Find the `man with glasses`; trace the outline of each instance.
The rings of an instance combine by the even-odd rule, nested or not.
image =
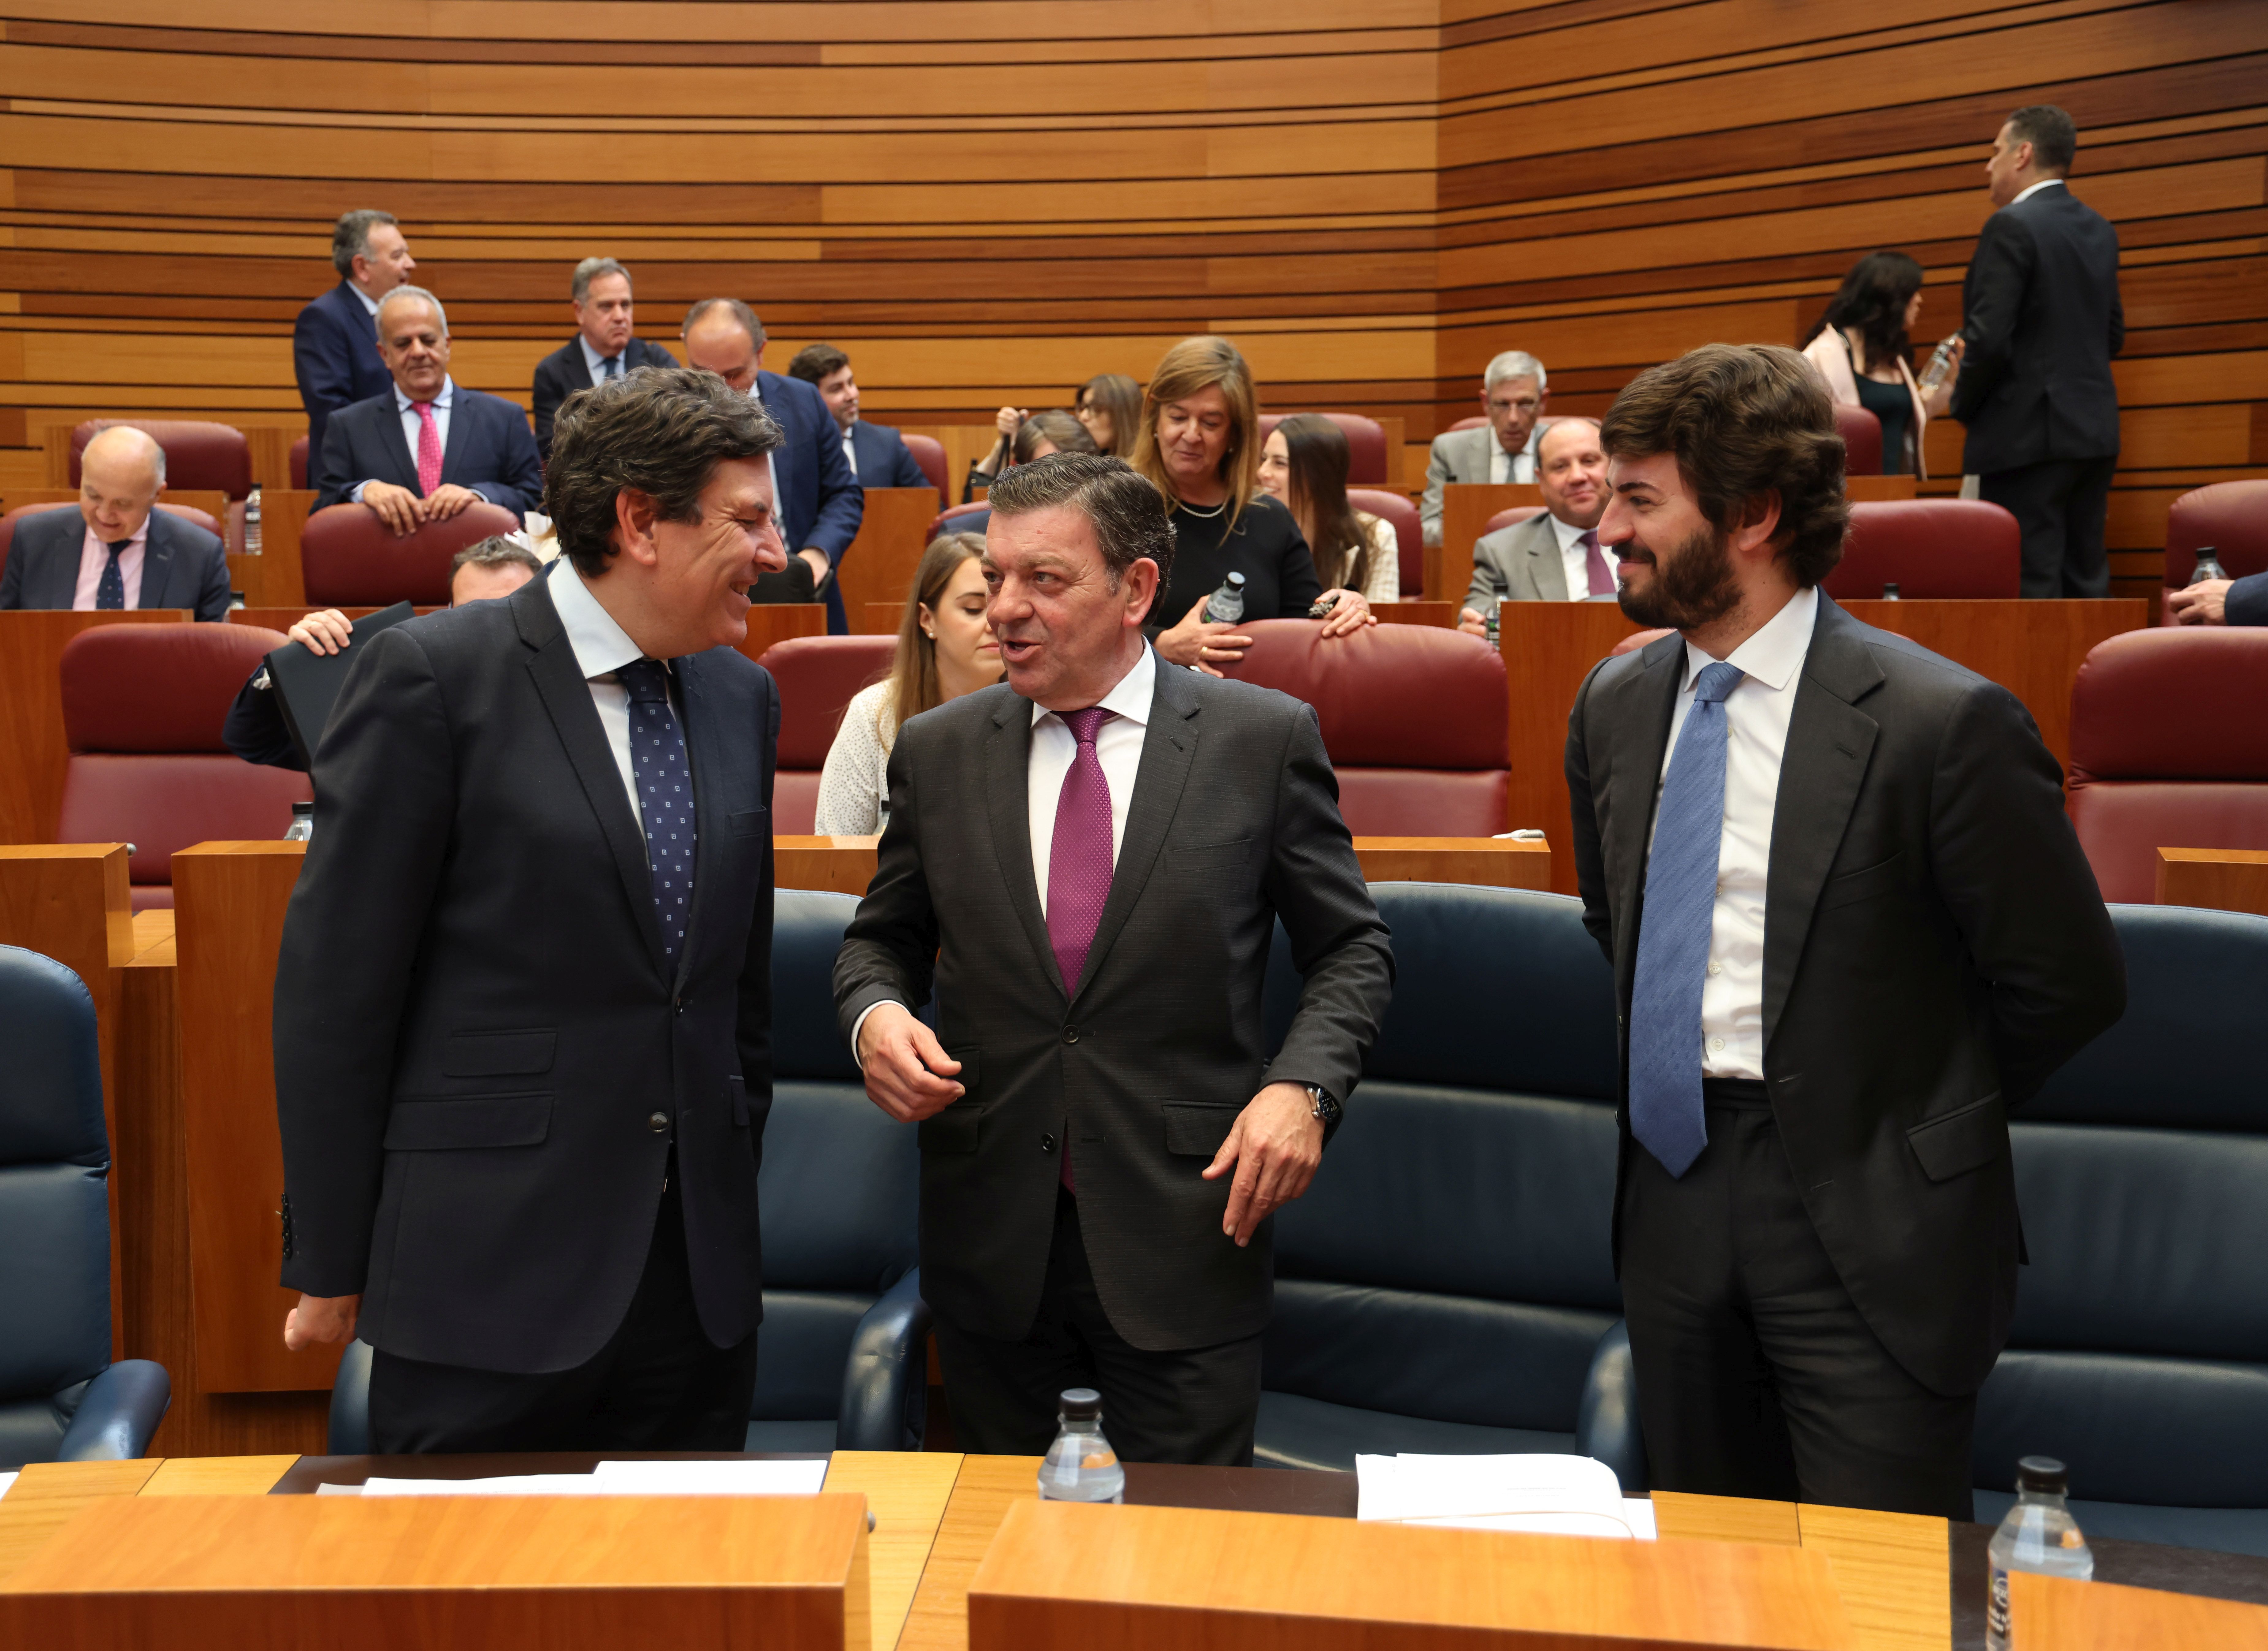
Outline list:
[[[1447,432],[1432,440],[1420,514],[1425,545],[1437,546],[1442,542],[1443,487],[1451,484],[1528,484],[1535,481],[1537,423],[1548,403],[1548,381],[1543,363],[1524,351],[1511,350],[1493,357],[1485,370],[1482,402],[1488,422],[1485,426]]]

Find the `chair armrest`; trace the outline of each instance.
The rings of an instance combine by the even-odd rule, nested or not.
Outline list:
[[[846,1362],[837,1421],[836,1449],[871,1450],[917,1450],[922,1448],[926,1413],[926,1346],[932,1314],[920,1295],[919,1269],[909,1270],[865,1312],[855,1331]]]
[[[347,1345],[335,1376],[328,1408],[326,1453],[335,1456],[369,1454],[370,1450],[369,1391],[372,1350],[370,1345],[357,1337]]]
[[[171,1405],[170,1377],[162,1365],[143,1359],[114,1362],[88,1384],[70,1423],[59,1443],[55,1459],[60,1462],[135,1459],[144,1456],[150,1441]]]
[[[1577,1449],[1614,1470],[1626,1496],[1644,1494],[1648,1489],[1648,1468],[1639,1419],[1633,1360],[1625,1321],[1617,1320],[1597,1343],[1587,1376],[1579,1411]]]

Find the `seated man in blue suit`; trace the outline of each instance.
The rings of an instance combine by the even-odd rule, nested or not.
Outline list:
[[[293,349],[296,380],[309,422],[310,471],[321,455],[328,417],[346,407],[384,393],[390,378],[377,349],[376,315],[379,301],[391,290],[410,280],[416,267],[393,214],[362,209],[342,215],[335,228],[331,257],[342,281],[303,308],[295,325]]]
[[[0,609],[102,610],[191,609],[200,621],[225,620],[231,597],[224,544],[213,532],[154,508],[165,484],[165,454],[154,439],[139,429],[118,424],[99,431],[83,452],[80,503],[18,518],[0,580]]]
[[[578,336],[538,364],[532,382],[535,438],[540,456],[548,462],[554,424],[560,407],[571,395],[642,366],[675,367],[676,360],[665,348],[634,337],[634,299],[630,272],[613,257],[584,258],[576,267],[571,281],[571,293],[579,329]]]
[[[862,421],[858,387],[847,354],[831,344],[817,343],[804,348],[790,363],[787,375],[814,385],[841,431],[842,448],[862,487],[912,488],[933,486],[897,430]]]
[[[755,313],[739,299],[712,298],[698,302],[688,312],[682,330],[688,365],[716,373],[732,387],[758,400],[781,428],[784,444],[772,455],[777,514],[783,534],[828,604],[829,634],[848,634],[847,613],[834,574],[863,519],[863,488],[843,450],[839,429],[816,390],[802,381],[761,370],[766,335]],[[809,599],[809,593],[777,575],[760,580],[752,599],[774,602]]]
[[[445,312],[438,298],[422,288],[404,285],[386,296],[379,312],[379,351],[394,380],[386,393],[345,408],[331,419],[320,458],[318,509],[350,501],[368,504],[396,534],[407,535],[426,522],[453,517],[478,498],[524,516],[541,497],[542,473],[526,414],[510,400],[458,386],[449,376],[450,343]]]

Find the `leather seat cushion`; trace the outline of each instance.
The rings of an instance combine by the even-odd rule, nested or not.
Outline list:
[[[764,1321],[759,1330],[758,1379],[749,1416],[755,1420],[828,1420],[830,1427],[840,1404],[847,1354],[858,1322],[873,1303],[874,1296],[836,1293],[767,1289],[764,1293]]]
[[[887,1116],[852,1083],[776,1082],[771,1113],[766,1126],[759,1191],[766,1289],[850,1291],[870,1302],[917,1264],[919,1159],[915,1131]]]
[[[1358,836],[1432,836],[1489,837],[1505,830],[1509,798],[1509,771],[1501,767],[1465,770],[1340,767],[1336,768],[1342,814],[1351,833]]]
[[[2009,1350],[2004,1352],[1980,1394],[1972,1459],[1977,1484],[2012,1490],[2015,1462],[2023,1455],[2045,1454],[2066,1462],[2074,1489],[2102,1499],[2174,1506],[2268,1508],[2268,1366],[2110,1354]]]
[[[2192,1549],[2268,1558],[2268,1508],[2235,1509],[2149,1506],[2074,1498],[2067,1504],[2084,1537],[2154,1543]],[[1976,1493],[1976,1520],[1996,1525],[2014,1500],[2012,1493],[1979,1488]]]
[[[848,703],[861,689],[887,674],[896,643],[894,635],[803,636],[779,642],[765,650],[761,662],[775,679],[782,711],[777,759],[781,770],[811,770],[814,775],[823,766]]]
[[[0,1471],[14,1471],[29,1464],[54,1461],[57,1447],[74,1417],[89,1383],[82,1382],[54,1395],[0,1402]]]
[[[129,877],[137,884],[170,884],[171,857],[177,851],[206,840],[281,840],[291,823],[292,804],[313,797],[308,775],[291,770],[248,764],[232,755],[108,755],[73,754],[67,767],[57,838],[63,842],[129,842],[136,850],[129,861]]]
[[[1260,1397],[1255,1453],[1255,1465],[1288,1469],[1353,1471],[1357,1454],[1477,1454],[1575,1453],[1575,1436],[1570,1433],[1474,1426],[1405,1416],[1329,1403],[1288,1393],[1264,1391]]]
[[[2106,902],[2147,905],[2156,902],[2157,850],[2161,848],[2268,850],[2268,781],[2132,780],[2073,781],[2069,800],[2070,817]]]
[[[1979,500],[1860,501],[1851,507],[1850,532],[1842,558],[1822,583],[1822,590],[1839,601],[1881,598],[1885,583],[1896,583],[1904,599],[2014,599],[2020,595],[2021,530],[2014,516],[2000,505]]]
[[[106,1174],[102,1166],[51,1162],[15,1163],[0,1170],[0,1400],[41,1398],[99,1375],[110,1362],[111,1344],[108,1204]],[[11,1063],[23,1058],[11,1049]]]
[[[775,896],[772,949],[772,1064],[775,1079],[829,1080],[850,1085],[863,1096],[861,1075],[852,1054],[837,1030],[832,988],[834,960],[858,901],[857,897],[836,892],[779,890]]]
[[[806,836],[814,833],[821,769],[798,770],[783,767],[776,773],[772,811],[772,829],[777,836]]]

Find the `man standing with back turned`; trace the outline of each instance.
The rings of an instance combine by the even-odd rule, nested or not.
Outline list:
[[[1841,555],[1847,520],[1841,451],[1824,387],[1793,350],[1710,345],[1638,377],[1603,421],[1613,495],[1599,533],[1619,554],[1623,609],[1636,622],[1682,632],[1594,669],[1572,713],[1566,761],[1584,920],[1614,965],[1624,1040],[1623,1139],[1615,1235],[1646,1442],[1656,1488],[1970,1517],[1975,1396],[2007,1336],[2022,1251],[2006,1117],[2124,1009],[2123,961],[2106,910],[2062,807],[2059,772],[2021,704],[2004,689],[1899,637],[1859,624],[1816,588]]]
[[[1393,972],[1387,936],[1354,856],[1313,709],[1282,694],[1165,665],[1141,627],[1170,568],[1173,533],[1161,495],[1121,459],[1064,454],[1016,467],[994,482],[984,568],[1007,680],[909,722],[889,759],[890,811],[877,872],[836,963],[836,1009],[874,1101],[895,1119],[920,1121],[922,1270],[954,1426],[963,1449],[1035,1455],[1049,1448],[1063,1389],[1099,1388],[1108,1438],[1127,1460],[1249,1464],[1271,1288],[1270,1213],[1304,1192],[1385,1011]],[[1306,984],[1281,1051],[1268,1062],[1261,987],[1278,915]],[[939,1032],[915,1019],[936,977]]]
[[[283,1283],[304,1292],[284,1331],[288,1346],[360,1336],[372,1346],[370,1433],[376,1451],[740,1449],[755,1382],[761,1288],[756,1169],[770,1095],[771,791],[778,708],[769,675],[736,651],[756,573],[784,566],[765,464],[778,430],[755,405],[702,372],[648,368],[589,391],[561,413],[545,495],[563,554],[513,595],[410,620],[362,643],[316,757],[317,826],[283,933],[275,1011],[275,1068],[285,1171]]]

